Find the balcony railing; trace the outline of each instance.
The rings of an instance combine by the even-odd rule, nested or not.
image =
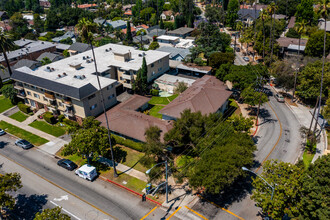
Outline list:
[[[122,75],[123,80],[124,79],[131,80],[133,79],[133,75],[123,74]]]
[[[74,116],[74,111],[72,110],[65,110],[64,113],[65,114],[69,116]]]
[[[55,100],[55,95],[53,93],[45,92],[44,94],[47,99],[51,100]]]
[[[24,89],[23,84],[19,83],[15,83],[14,86],[15,89],[19,90]]]
[[[26,94],[24,90],[19,90],[17,93],[17,97],[24,98],[26,97]]]
[[[123,83],[123,85],[124,87],[132,89],[132,84],[127,83]]]

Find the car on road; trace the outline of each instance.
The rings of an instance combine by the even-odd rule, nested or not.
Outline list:
[[[243,60],[247,62],[249,62],[251,60],[247,57],[243,57]]]
[[[3,135],[7,133],[3,130],[1,128],[0,131],[0,136],[1,136]]]
[[[16,145],[23,148],[25,150],[32,148],[33,146],[31,143],[26,140],[22,139],[18,140],[15,142],[15,146]]]
[[[85,180],[93,181],[97,176],[97,172],[95,167],[87,164],[85,164],[75,171],[75,174],[82,178],[87,179]]]
[[[284,97],[280,94],[276,93],[278,94],[275,94],[275,97],[278,102],[283,102],[284,103],[285,102]]]
[[[68,159],[61,159],[57,162],[57,166],[58,165],[70,171],[71,171],[77,168],[78,166],[72,161]]]
[[[238,47],[234,48],[236,49],[236,52],[240,52],[240,48]]]

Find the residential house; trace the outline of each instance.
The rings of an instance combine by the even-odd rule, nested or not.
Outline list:
[[[8,19],[9,19],[9,17],[6,12],[7,11],[0,11],[0,21],[2,21]]]
[[[160,14],[160,18],[164,21],[169,21],[167,20],[174,21],[175,17],[172,11],[170,10],[168,11],[163,11],[161,15]]]
[[[171,68],[176,70],[176,72],[184,75],[196,77],[202,77],[205,75],[210,75],[211,73],[212,67],[208,66],[198,66],[197,64],[191,63],[184,63],[176,61],[173,61],[171,66]]]
[[[93,22],[101,26],[105,25],[103,26],[108,25],[107,20],[99,17],[100,18],[96,18],[92,21],[95,21]]]
[[[167,35],[162,35],[157,37],[157,41],[160,45],[163,44],[165,45],[163,46],[167,46],[171,45],[169,46],[175,46],[178,42],[179,44],[180,38],[180,37],[171,36]]]
[[[132,36],[135,36],[136,34],[136,28],[135,28],[131,26],[131,30]],[[122,28],[122,33],[126,35],[127,33],[127,28],[123,29]]]
[[[37,41],[22,38],[22,39],[14,41],[14,44],[20,48],[24,48],[26,46],[31,43],[35,43]]]
[[[290,29],[290,28],[294,28],[295,24],[296,18],[295,16],[292,16],[289,21],[287,28]]]
[[[167,32],[167,35],[178,37],[185,39],[186,37],[191,35],[191,34],[194,30],[194,28],[180,27],[182,28],[180,28],[170,31]]]
[[[280,37],[277,41],[280,47],[280,54],[283,56],[290,56],[295,55],[297,54],[299,49],[300,49],[300,55],[301,54],[303,54],[307,43],[307,40],[305,39],[301,39],[300,42],[300,48],[299,47],[299,39],[296,38]]]
[[[163,91],[173,94],[175,90],[179,83],[180,82],[181,82],[185,83],[187,87],[189,87],[197,80],[195,79],[185,77],[172,75],[168,74],[165,74],[160,77],[156,79],[154,83],[155,87]]]
[[[92,56],[91,50],[82,54],[66,58],[39,68],[34,71],[26,67],[19,68],[13,71],[12,79],[16,81],[14,88],[18,91],[17,96],[24,99],[25,103],[35,109],[45,108],[45,110],[57,115],[64,114],[67,118],[81,122],[83,118],[90,116],[97,116],[103,112],[102,101],[97,78],[95,72],[94,60],[89,57]],[[111,107],[117,103],[116,96],[116,91],[117,81],[106,77],[102,77],[101,82],[101,87],[104,98],[104,104],[107,109]],[[86,53],[89,55],[87,59]]]
[[[141,35],[133,37],[133,42],[135,43],[144,44],[148,44],[150,43],[150,39],[145,35]]]
[[[190,37],[186,37],[186,39],[184,39],[180,39],[179,44],[178,42],[175,46],[176,48],[187,49],[193,48],[196,45],[194,44],[195,40],[193,39],[187,39],[188,38]]]
[[[167,121],[151,116],[142,113],[148,106],[148,101],[151,99],[146,97],[137,95],[134,95],[126,101],[114,107],[106,112],[111,132],[117,135],[119,135],[125,138],[131,139],[135,141],[145,142],[145,132],[149,127],[153,126],[157,126],[161,131],[161,140],[163,140],[164,134],[174,127],[172,121]],[[106,126],[106,120],[103,114],[96,118],[100,122],[102,126]]]
[[[240,9],[238,12],[239,20],[240,20],[245,24],[249,26],[252,25],[255,20],[259,17],[260,11],[261,10],[249,9]]]
[[[39,0],[39,3],[40,7],[45,8],[50,8],[51,7],[51,3],[47,0]]]
[[[40,62],[42,62],[42,61],[45,57],[49,58],[51,62],[55,62],[61,59],[63,59],[63,56],[62,55],[53,53],[46,52],[42,54],[36,59],[36,60]]]
[[[23,59],[36,60],[42,53],[47,52],[53,52],[56,50],[56,46],[48,42],[49,43],[37,42],[33,42],[35,43],[31,43],[27,44],[24,48],[21,48],[17,50],[7,52],[7,56],[9,60],[9,62],[11,66],[15,64],[20,60]],[[5,59],[2,53],[0,53],[0,63],[4,65],[5,66],[7,66]]]
[[[26,59],[21,59],[23,60],[19,60],[15,65],[11,66],[12,72],[15,68],[16,69],[23,67],[26,67],[32,70],[33,70],[41,66],[41,64],[39,62]],[[3,72],[0,73],[0,77],[3,81],[4,80],[10,79],[10,77],[9,73],[8,68],[5,68]]]
[[[81,9],[88,10],[90,10],[97,7],[97,4],[83,4],[76,6]]]
[[[325,23],[324,19],[320,19],[318,25],[321,30],[324,30],[325,28]],[[326,32],[330,32],[330,21],[326,21]]]
[[[109,25],[113,27],[115,29],[126,29],[127,27],[127,22],[122,20],[119,20],[115,21],[109,22]]]
[[[175,47],[164,46],[156,49],[157,51],[161,51],[165,52],[170,53],[169,57],[171,61],[172,60],[181,61],[185,59],[189,54],[190,56],[190,50],[188,49],[175,48]]]
[[[203,116],[212,113],[223,113],[227,108],[228,102],[228,98],[231,96],[232,92],[228,90],[227,86],[219,80],[214,76],[207,75],[198,79],[186,90],[170,103],[162,109],[159,112],[164,120],[175,120],[181,117],[181,114],[184,110],[189,109],[193,112],[201,112]]]
[[[65,40],[68,38],[75,38],[75,33],[73,31],[69,31],[67,32],[63,35],[62,36],[53,38],[52,41],[55,42],[59,43],[60,41]]]
[[[124,15],[127,16],[132,16],[132,11],[130,10],[128,10],[124,12]]]
[[[88,44],[77,42],[75,43],[73,43],[68,49],[69,54],[70,52],[70,56],[85,52],[89,50],[91,50],[91,46]]]

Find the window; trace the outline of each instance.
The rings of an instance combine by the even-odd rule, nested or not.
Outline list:
[[[94,94],[90,96],[89,95],[88,100],[89,100],[93,99],[95,96],[95,94]]]
[[[107,90],[110,90],[113,86],[114,85],[109,85],[107,88]]]
[[[31,96],[31,92],[29,91],[27,91],[27,94]]]
[[[162,62],[162,59],[161,59],[157,61],[159,62],[158,63]]]
[[[161,71],[162,69],[162,67],[158,68],[158,71]]]
[[[96,108],[97,106],[97,104],[95,104],[89,108],[91,109],[89,110],[92,110]]]
[[[36,87],[32,85],[31,88],[36,89]]]
[[[120,80],[124,80],[123,79],[120,75]]]
[[[113,98],[114,98],[114,94],[113,94],[109,96],[108,99],[109,100]]]
[[[40,88],[40,89],[43,93],[44,91],[45,90]]]
[[[63,103],[59,101],[58,104],[59,106],[63,106]]]
[[[34,93],[34,97],[39,99],[40,97],[38,94]]]
[[[154,67],[154,64],[152,62],[151,67]]]
[[[43,98],[44,101],[48,101],[44,95]]]

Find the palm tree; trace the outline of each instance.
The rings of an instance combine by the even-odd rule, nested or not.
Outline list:
[[[273,2],[267,7],[269,8],[267,8],[271,18],[271,22],[270,35],[270,40],[271,56],[270,63],[272,63],[273,47],[273,38],[274,36],[273,31],[273,27],[275,23],[275,12],[277,8],[276,4],[275,6],[276,0],[275,3]],[[273,21],[272,15],[274,15],[274,19]]]
[[[266,18],[267,20],[268,14],[266,10],[261,10],[260,15],[261,21],[262,19],[263,31],[263,60],[265,56],[265,25],[264,25]]]
[[[297,32],[299,36],[298,51],[298,58],[299,60],[300,50],[301,39],[302,33],[303,35],[306,31],[306,22],[307,21],[303,20],[302,21],[297,23],[295,27],[295,31]],[[297,75],[298,69],[295,69],[295,75],[294,84],[294,88],[292,96],[292,101],[293,103],[296,87]]]
[[[106,113],[105,103],[104,100],[104,96],[103,94],[99,76],[100,75],[97,68],[97,64],[93,46],[92,42],[93,40],[93,36],[92,31],[96,30],[96,25],[88,20],[84,18],[83,18],[78,22],[77,27],[78,28],[81,38],[83,39],[90,44],[94,61],[95,69],[95,71],[100,92],[102,105],[104,114],[105,116],[108,134],[109,146],[110,146],[112,161],[114,172],[114,176],[118,178],[118,175],[116,169],[116,164],[115,164],[113,148],[111,138],[110,130],[108,121],[108,117]]]
[[[324,70],[326,54],[326,30],[328,14],[328,10],[330,9],[330,0],[319,0],[319,2],[320,6],[318,10],[318,14],[323,18],[325,23],[324,27],[324,31],[323,54],[322,72],[321,77],[320,93],[318,106],[317,115],[319,115],[321,106],[322,98],[323,81],[324,75]],[[313,133],[315,134],[315,132],[317,124],[317,120],[316,120],[314,129]]]
[[[3,74],[5,72],[5,68],[1,63],[0,65],[0,69]],[[0,76],[0,89],[1,89],[3,85],[1,75]]]
[[[2,52],[4,56],[8,69],[10,76],[12,75],[12,71],[10,65],[7,55],[7,52],[13,49],[14,49],[14,44],[10,37],[11,36],[6,35],[2,32],[0,32],[0,52]]]

